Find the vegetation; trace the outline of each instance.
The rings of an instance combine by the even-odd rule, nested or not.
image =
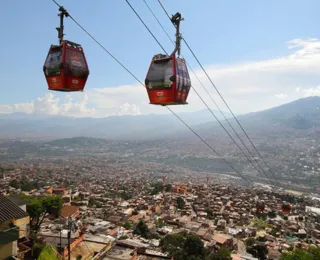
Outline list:
[[[266,228],[267,226],[266,220],[265,222],[262,218],[260,218],[258,219],[253,221],[255,227],[257,227],[257,229],[261,230]]]
[[[33,259],[38,259],[41,253],[45,246],[45,244],[43,243],[39,243],[35,242],[36,243],[33,243],[32,250],[31,252],[33,257],[35,258]]]
[[[268,217],[271,218],[276,218],[277,215],[275,211],[271,211],[269,212],[268,213]]]
[[[158,218],[155,222],[155,224],[157,228],[161,228],[165,225],[164,221],[160,218]]]
[[[57,253],[55,249],[54,249],[52,245],[46,245],[41,252],[38,258],[36,259],[41,260],[59,260],[58,256],[57,258]]]
[[[140,213],[135,209],[132,213],[132,215],[138,215]]]
[[[133,233],[141,236],[145,238],[148,238],[150,233],[150,231],[148,227],[142,219],[141,219],[136,226],[133,232]]]
[[[171,184],[167,184],[165,187],[165,191],[168,192],[170,192],[172,187],[172,185]]]
[[[163,191],[163,184],[160,182],[156,182],[158,183],[153,183],[152,186],[153,188],[150,194],[153,195],[155,195]]]
[[[245,240],[246,247],[247,247],[246,251],[255,257],[261,260],[267,259],[268,250],[266,246],[262,243],[257,243],[260,242],[261,242],[265,240],[265,238],[260,238],[256,240],[257,239],[251,238],[249,238]]]
[[[281,255],[280,259],[283,260],[316,260],[320,259],[320,247],[310,247],[308,250],[296,249],[290,252],[286,252]]]
[[[177,200],[176,204],[177,202],[177,208],[179,209],[183,209],[185,205],[185,201],[182,199],[184,198],[178,197]]]
[[[213,220],[214,219],[212,210],[208,208],[204,211],[207,213],[207,217],[209,220]]]
[[[231,252],[227,250],[228,249],[221,247],[223,248],[221,248],[215,253],[214,253],[207,258],[209,260],[232,260],[231,253]]]
[[[14,179],[10,181],[9,185],[14,188],[19,189],[21,189],[23,191],[29,191],[33,189],[40,189],[41,187],[41,185],[37,182],[35,181],[31,182],[24,176],[22,176],[22,178],[20,180]]]
[[[126,222],[125,222],[122,226],[127,229],[130,229],[132,227],[132,223],[128,221]]]
[[[93,198],[89,198],[88,205],[88,207],[93,207],[100,208],[102,207],[102,203],[98,201],[97,201]]]
[[[30,221],[31,227],[35,229],[36,230],[38,230],[46,215],[52,215],[56,217],[60,215],[62,207],[62,201],[61,197],[52,196],[42,197],[32,197],[21,194],[20,197],[27,200],[30,204],[27,204],[27,212],[29,215],[31,220]]]
[[[253,246],[256,242],[257,241],[253,238],[249,238],[245,240],[245,244],[247,248]]]
[[[123,240],[128,239],[128,236],[124,235],[120,237],[119,240]]]
[[[206,259],[231,260],[230,253],[228,250],[224,249],[218,251],[217,253],[209,255],[209,252],[204,248],[204,244],[198,236],[191,234],[168,234],[160,240],[160,245],[163,251],[168,253],[172,257],[176,260],[195,260]]]
[[[280,228],[278,228],[274,227],[274,229],[273,227],[270,233],[272,236],[276,236],[276,233],[280,232]]]

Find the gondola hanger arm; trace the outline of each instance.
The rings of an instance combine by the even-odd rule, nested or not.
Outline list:
[[[178,56],[180,56],[181,42],[182,36],[181,38],[180,29],[180,21],[183,21],[184,19],[183,17],[182,19],[181,13],[178,12],[174,15],[172,15],[171,21],[174,25],[176,29],[176,45],[174,50],[172,54],[172,55],[178,52]]]
[[[63,6],[60,6],[59,9],[60,13],[57,15],[60,16],[60,27],[57,27],[56,29],[58,32],[58,36],[60,44],[62,44],[63,40],[63,36],[66,34],[63,33],[64,27],[64,16],[67,17],[69,17],[69,13],[65,10]]]

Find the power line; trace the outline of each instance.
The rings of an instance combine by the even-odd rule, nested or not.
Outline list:
[[[203,142],[215,153],[220,157],[221,157],[224,162],[232,168],[235,172],[239,174],[239,176],[248,182],[250,182],[238,171],[228,162],[209,144],[197,133],[186,123],[172,110],[167,106],[166,106],[172,114],[176,116],[187,128],[191,131]]]
[[[145,88],[144,84],[127,68],[117,59],[97,40],[82,26],[69,14],[69,16],[85,33],[91,38],[106,52],[120,65],[134,78]],[[196,134],[196,136],[200,138],[200,140],[204,142],[211,150],[225,161],[239,176],[249,183],[250,183],[248,179],[247,179],[229,163],[218,153],[209,145],[207,143],[203,138],[199,135],[186,123],[176,114],[167,106],[165,107],[172,113],[195,134]],[[54,0],[52,0],[54,3],[60,7],[62,7]]]
[[[257,171],[262,176],[261,172],[257,168],[251,160],[243,150],[234,139],[221,122],[213,112],[208,105],[194,87],[190,86],[195,92],[200,99],[210,112],[212,115],[236,145],[239,149],[242,152],[249,162]],[[128,1],[126,0],[126,1],[139,19],[143,24],[147,30],[148,30],[159,45],[162,49],[163,49],[162,45],[161,45],[156,37],[151,32],[151,31],[146,24]],[[147,6],[155,18],[161,26],[162,28],[166,33],[171,41],[173,42],[168,34],[161,24],[160,22],[145,1],[144,1]],[[211,96],[202,83],[198,77],[197,77],[199,81],[202,86],[206,91],[216,106],[220,110],[219,108]],[[270,182],[272,185],[272,183],[268,175],[265,173],[263,169],[262,170],[263,172],[267,178]],[[196,77],[196,74],[191,70],[194,74]],[[187,62],[188,67],[190,67]]]
[[[270,169],[266,162],[250,138],[245,130],[240,123],[223,97],[204,68],[195,54],[185,39],[183,37],[183,41],[186,45],[198,63],[201,68],[220,97],[230,112],[237,123],[248,139],[255,150],[261,158],[263,162],[268,169],[268,170],[272,175],[278,184],[279,185],[281,185],[277,179],[275,175]],[[163,10],[171,21],[171,17],[170,16],[163,5],[160,0],[158,0],[159,3]],[[256,160],[254,156],[252,157]],[[221,112],[223,115],[222,111]]]
[[[125,0],[132,10],[134,13],[135,11],[135,13],[143,24],[144,24],[146,28],[153,37],[157,42],[164,52],[168,55],[168,54],[164,48],[154,35],[144,22],[141,18],[137,13],[128,0]]]
[[[206,92],[216,107],[222,115],[228,124],[244,146],[250,155],[254,160],[256,163],[260,168],[264,174],[268,179],[271,183],[271,181],[269,177],[256,159],[253,155],[250,150],[243,141],[242,139],[236,131],[228,119],[224,114],[213,98],[205,87],[204,85],[196,74],[186,60],[186,63],[189,69],[197,79],[198,81],[202,87]],[[171,38],[168,33],[159,20],[154,13],[145,0],[143,0],[145,4],[156,20],[157,22],[165,33],[170,41],[174,44],[175,44],[173,40]],[[249,161],[252,166],[261,174],[261,173],[242,150],[239,146],[238,146],[241,151]],[[230,136],[228,132],[227,131],[216,117],[215,114],[214,116],[219,123],[224,129],[227,133]],[[165,11],[167,14],[169,18],[171,18],[170,17],[166,11]],[[195,92],[197,91],[193,88]],[[211,113],[213,112],[209,109]],[[233,139],[232,136],[231,139]],[[162,6],[161,2],[160,3]]]

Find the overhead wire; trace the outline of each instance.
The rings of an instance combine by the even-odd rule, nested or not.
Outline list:
[[[183,42],[185,43],[189,50],[192,54],[203,71],[218,94],[226,106],[237,123],[238,124],[245,135],[254,149],[262,160],[264,164],[267,168],[268,170],[276,181],[279,186],[281,185],[274,173],[271,170],[262,156],[243,127],[240,123],[236,116],[234,114],[230,107],[225,100],[220,92],[217,88],[199,60],[185,39],[186,38],[182,38]],[[165,13],[171,22],[171,18],[169,14],[160,0],[158,0],[158,2]],[[221,114],[226,118],[223,112],[219,109]],[[254,156],[253,157],[258,164]],[[174,23],[173,26],[175,26]]]
[[[271,182],[270,178],[266,173],[263,168],[251,152],[237,132],[236,132],[234,128],[228,119],[224,114],[213,98],[211,94],[207,90],[202,82],[188,63],[186,60],[186,63],[190,71],[191,71],[210,98],[211,100],[222,115],[228,124],[239,139],[255,162],[260,168],[269,181]],[[145,0],[143,0],[143,1],[164,32],[172,43],[174,46],[175,44],[173,40],[172,40],[167,31],[161,23],[150,7]],[[253,167],[262,175],[260,171],[252,162],[240,147],[238,145],[238,147],[248,160]],[[230,136],[226,129],[223,126],[220,122],[220,120],[214,115],[213,115],[218,122],[223,128],[227,133]],[[193,88],[194,91],[198,94],[196,90]],[[213,112],[209,109],[212,114]],[[167,15],[169,14],[166,11]],[[231,139],[233,139],[232,136]],[[160,3],[162,6],[161,2]],[[182,56],[184,59],[183,55]],[[237,144],[235,141],[234,142]]]
[[[144,89],[145,85],[126,67],[113,55],[94,37],[78,22],[69,14],[70,19],[76,23],[88,36],[92,39],[111,57],[122,67],[135,79],[141,84]],[[217,155],[221,158],[222,158],[224,162],[244,180],[250,184],[250,181],[245,177],[228,162],[214,149],[199,135],[185,122],[167,106],[165,107],[178,118],[184,124],[203,142]],[[62,7],[54,0],[52,0],[57,6]]]
[[[234,139],[232,136],[213,112],[212,110],[193,86],[190,87],[195,91],[196,94],[207,108],[219,124],[244,155],[257,172],[262,176],[261,172],[251,160],[248,156]],[[147,30],[151,33],[152,36],[163,50],[163,46],[159,43],[159,41],[154,35],[146,24],[139,15],[134,8],[129,2],[128,0],[125,0],[136,15],[143,24]],[[148,8],[158,23],[166,33],[170,41],[174,44],[174,43],[171,38],[162,25],[149,6],[146,2],[147,1],[143,0],[145,4]],[[200,83],[210,97],[213,102],[220,111],[220,109],[216,103],[213,99],[209,92],[206,89],[203,84],[192,69],[191,68],[187,62],[186,63],[188,67],[193,73],[197,78]],[[247,149],[253,158],[254,158],[252,154],[250,152],[234,129],[230,123],[231,127]],[[265,175],[271,184],[272,184],[270,177],[266,174],[263,168],[261,167],[262,170]],[[166,54],[168,53],[164,50]]]

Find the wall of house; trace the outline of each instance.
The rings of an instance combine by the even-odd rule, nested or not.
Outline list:
[[[0,223],[0,230],[4,230],[8,229],[8,227],[12,222],[11,218],[10,220],[6,220],[6,221]]]
[[[17,254],[17,241],[15,241],[4,245],[0,245],[0,260],[5,259],[8,257],[12,256],[16,256]]]
[[[13,224],[19,227],[19,238],[26,236],[28,236],[28,230],[29,232],[28,228],[29,229],[28,227],[30,222],[30,218],[28,215],[27,217],[15,220],[13,220]]]
[[[73,249],[84,240],[84,234],[81,234],[78,238],[71,243],[70,248],[71,253]],[[65,247],[64,252],[64,257],[67,257],[68,255],[68,247]]]
[[[26,205],[22,205],[18,207],[20,207],[20,208],[26,212]]]

